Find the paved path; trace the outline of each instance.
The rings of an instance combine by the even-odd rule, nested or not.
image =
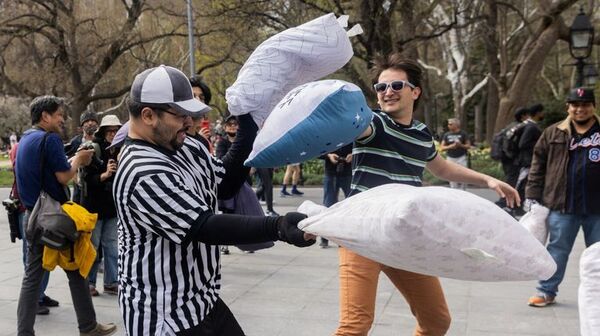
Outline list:
[[[249,336],[272,336],[331,335],[337,325],[338,309],[337,248],[322,249],[315,245],[303,250],[278,242],[274,248],[252,254],[245,254],[233,247],[230,255],[222,256],[223,282],[222,295]],[[579,335],[579,326],[577,306],[578,260],[584,246],[579,236],[556,306],[541,309],[531,308],[526,305],[527,297],[534,293],[535,282],[485,283],[441,279],[453,318],[449,335],[488,336],[531,335]],[[11,244],[8,238],[8,227],[4,211],[0,210],[0,302],[0,336],[16,334],[16,309],[22,276],[21,243]],[[414,325],[414,320],[405,302],[385,276],[381,276],[377,295],[376,320],[370,335],[410,335]],[[36,328],[38,335],[78,335],[66,277],[61,270],[52,272],[47,294],[60,301],[60,307],[52,309],[50,315],[37,317]],[[99,321],[118,323],[122,334],[122,324],[115,296],[101,295],[93,300]],[[281,213],[292,210],[305,198],[320,203],[322,188],[306,188],[304,198],[279,198],[275,192],[275,210]],[[492,199],[496,197],[486,190],[472,190],[477,194]],[[0,189],[0,199],[6,198],[9,189]]]

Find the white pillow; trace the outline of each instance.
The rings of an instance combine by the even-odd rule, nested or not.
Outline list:
[[[540,204],[532,204],[530,211],[525,214],[518,222],[527,229],[541,244],[545,246],[547,240],[548,234],[547,223],[546,221],[549,214],[549,209]]]
[[[578,294],[580,325],[581,336],[595,336],[600,335],[600,241],[584,250],[580,260],[580,282]]]
[[[302,84],[319,79],[332,73],[344,66],[353,56],[352,46],[345,28],[344,21],[348,19],[342,16],[339,23],[334,14],[327,14],[297,27],[288,29],[271,37],[265,41],[254,51],[241,69],[234,84],[226,90],[226,96],[229,112],[234,115],[239,115],[250,113],[257,124],[261,128],[264,121],[277,103],[292,89]]]
[[[511,216],[491,202],[468,192],[442,187],[416,187],[400,184],[388,184],[365,191],[341,201],[321,213],[300,222],[298,228],[331,240],[363,256],[393,267],[423,274],[466,280],[487,281],[512,281],[546,279],[553,275],[556,269],[556,263],[541,244]]]
[[[289,92],[276,106],[259,133],[254,143],[253,148],[245,164],[254,167],[275,167],[293,163],[298,163],[335,150],[340,147],[352,142],[368,127],[373,115],[362,92],[356,85],[340,80],[323,80],[302,85]]]

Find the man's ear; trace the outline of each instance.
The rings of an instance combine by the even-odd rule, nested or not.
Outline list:
[[[43,111],[41,115],[40,121],[47,121],[48,118],[52,116],[46,111]]]
[[[140,118],[144,124],[149,125],[153,125],[156,123],[157,117],[156,113],[150,108],[148,107],[144,107],[141,112],[140,114]]]
[[[412,90],[412,94],[413,100],[417,100],[420,96],[422,92],[421,93],[421,89],[420,87],[416,87]]]

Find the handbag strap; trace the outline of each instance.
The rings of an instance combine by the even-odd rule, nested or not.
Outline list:
[[[45,146],[46,140],[50,133],[46,131],[44,131],[45,133],[43,137],[41,142],[39,151],[40,153],[40,193],[43,189],[44,185],[44,175],[43,175],[45,160]]]

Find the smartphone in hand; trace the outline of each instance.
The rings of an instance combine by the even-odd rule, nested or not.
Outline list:
[[[203,119],[201,122],[201,128],[204,129],[204,128],[208,130],[210,129],[210,121],[207,119]]]

